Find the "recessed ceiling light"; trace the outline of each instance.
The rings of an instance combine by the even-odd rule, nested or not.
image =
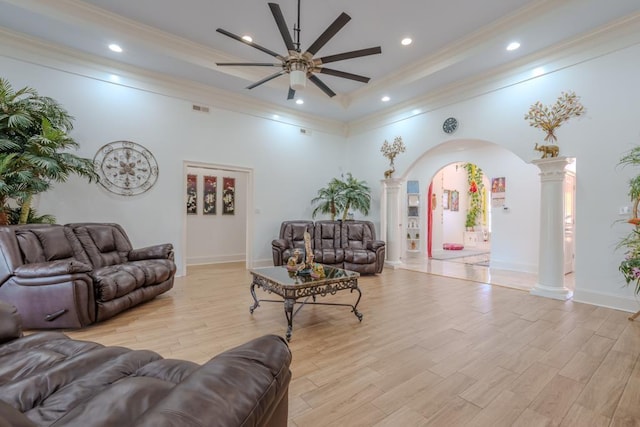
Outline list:
[[[388,96],[383,96],[381,99],[382,102],[386,102],[390,101],[390,97]]]
[[[401,40],[401,44],[404,46],[410,45],[412,43],[412,39],[407,37]]]
[[[544,68],[542,67],[538,67],[532,70],[532,75],[535,77],[543,75],[545,72]]]
[[[121,53],[123,50],[119,45],[115,44],[111,44],[108,46],[110,50],[114,52]]]
[[[301,99],[297,99],[296,102],[296,104],[300,105],[304,104],[304,101]]]
[[[274,120],[275,118],[276,120],[280,118],[281,117],[277,114],[275,114],[272,116]]]
[[[506,49],[509,51],[517,50],[520,46],[520,43],[518,42],[511,42],[507,47]]]
[[[251,42],[253,41],[252,37],[248,35],[244,35],[243,37],[242,35],[242,39],[247,42]]]

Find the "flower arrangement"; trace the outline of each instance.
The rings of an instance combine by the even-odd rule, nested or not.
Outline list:
[[[554,143],[558,140],[555,135],[555,129],[571,118],[584,115],[586,110],[580,102],[580,98],[572,91],[568,92],[562,92],[556,101],[552,106],[547,106],[538,101],[531,106],[524,118],[529,121],[530,126],[542,129],[547,135],[543,140]]]
[[[385,140],[382,146],[380,151],[382,152],[384,156],[390,160],[390,165],[393,169],[394,163],[394,159],[399,153],[404,152],[406,148],[403,142],[401,137],[397,136],[394,140],[392,144],[389,144],[387,140]]]

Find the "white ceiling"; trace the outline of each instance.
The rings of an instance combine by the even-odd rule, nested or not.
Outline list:
[[[248,100],[257,99],[279,108],[296,110],[319,117],[346,122],[357,120],[476,75],[489,72],[592,32],[615,21],[640,12],[640,0],[402,0],[374,2],[370,0],[301,0],[301,47],[303,51],[344,11],[352,17],[351,21],[319,51],[316,57],[376,46],[382,46],[382,54],[331,63],[330,68],[371,77],[369,84],[324,75],[318,77],[339,95],[331,99],[312,84],[296,95],[306,101],[302,107],[287,99],[288,77],[282,76],[249,91],[245,87],[275,72],[278,68],[256,67],[217,67],[214,62],[272,62],[275,58],[215,32],[219,27],[238,35],[250,34],[256,43],[286,56],[286,50],[266,0],[8,0],[0,0],[0,26],[83,52],[174,77],[213,86]],[[278,3],[291,30],[296,20],[297,0],[271,0]],[[119,55],[106,49],[109,43],[119,43],[125,51]],[[512,41],[521,42],[521,48],[510,53],[504,48]],[[408,47],[401,46],[400,39],[409,36],[415,41]],[[392,101],[381,103],[382,95],[388,95]]]

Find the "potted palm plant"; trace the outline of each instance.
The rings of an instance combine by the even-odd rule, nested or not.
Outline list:
[[[0,210],[0,223],[6,224],[8,220],[7,200],[12,199],[17,200],[21,210],[19,223],[26,223],[30,216],[31,204],[33,196],[50,188],[53,182],[65,182],[72,173],[87,178],[91,181],[98,180],[91,159],[83,158],[69,152],[70,149],[77,149],[80,145],[68,134],[73,128],[73,117],[54,99],[39,95],[35,89],[27,87],[15,91],[6,79],[0,78]]]
[[[341,211],[342,213],[341,219],[346,221],[350,210],[358,211],[366,215],[369,213],[371,199],[370,190],[365,181],[356,180],[349,172],[345,180],[334,178],[330,181],[328,185],[318,190],[317,196],[310,202],[317,205],[311,214],[314,219],[318,213],[331,215],[331,220],[335,220]]]

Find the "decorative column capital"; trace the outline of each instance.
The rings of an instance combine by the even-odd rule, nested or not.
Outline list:
[[[385,189],[390,190],[399,190],[401,187],[404,180],[400,178],[388,178],[381,181]]]
[[[566,172],[565,167],[569,164],[573,162],[573,159],[565,157],[554,157],[550,158],[532,160],[531,163],[537,166],[541,171],[540,176],[542,182],[547,181],[563,181]]]

